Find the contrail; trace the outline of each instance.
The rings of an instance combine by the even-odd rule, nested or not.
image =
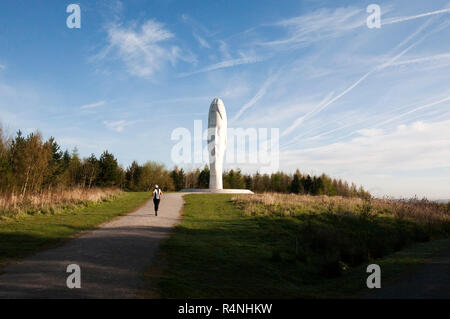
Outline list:
[[[82,109],[86,109],[93,108],[97,107],[102,106],[107,102],[104,101],[100,101],[95,103],[89,104],[87,104],[79,107]]]
[[[371,129],[379,127],[384,125],[385,124],[392,122],[409,114],[419,111],[423,109],[429,108],[445,102],[450,100],[450,96],[447,97],[437,101],[433,102],[420,106],[417,107],[404,113],[398,115],[379,123],[371,127]],[[332,131],[343,129],[347,127],[352,126],[352,124],[348,125],[346,125],[336,129],[320,134],[314,137],[318,137],[332,133]],[[341,141],[348,137],[353,135],[354,134],[358,131],[354,131],[339,138],[339,141]],[[387,112],[387,114],[392,113],[392,110],[391,112]],[[369,121],[366,121],[362,123],[366,123]]]
[[[342,93],[332,101],[329,102],[331,103],[337,99],[341,97],[359,84],[363,80],[374,71],[381,70],[393,64],[397,59],[403,55],[413,47],[423,40],[425,37],[422,38],[415,43],[410,46],[387,62],[378,66],[366,74],[361,78],[351,87]],[[396,50],[400,48],[407,43],[425,29],[429,24],[431,20],[428,20],[420,27],[414,32],[397,45],[391,52],[395,52]],[[282,148],[290,145],[296,141],[306,134],[302,134],[304,135],[296,136],[295,138],[281,146]],[[283,132],[281,136],[288,134],[293,129],[290,129],[295,123],[293,125]],[[319,106],[323,104],[323,100],[319,105]],[[325,107],[329,105],[328,103]]]
[[[231,121],[235,121],[236,120],[249,108],[259,101],[265,94],[270,85],[277,79],[278,75],[279,74],[277,74],[273,76],[269,76],[269,77],[263,84],[259,90],[253,98],[242,107],[239,111],[231,120]]]
[[[263,61],[263,59],[259,57],[242,57],[244,58],[239,58],[235,59],[227,60],[217,63],[196,71],[184,73],[181,73],[177,76],[180,78],[187,77],[195,74],[207,72],[216,70],[226,68],[232,67],[244,64],[250,64],[259,62]]]
[[[315,114],[316,113],[320,112],[323,108],[327,106],[327,103],[330,99],[334,93],[335,92],[330,92],[315,108],[306,114],[300,117],[290,126],[281,133],[281,137],[286,135],[299,126],[305,120],[309,118]]]
[[[443,60],[445,61],[450,60],[450,54],[448,53],[444,53],[446,54],[440,54],[424,57],[397,62],[393,64],[394,66],[401,65],[413,64],[418,63],[431,62],[435,61],[439,62]]]
[[[314,114],[318,113],[343,96],[349,92],[357,86],[366,78],[372,73],[378,69],[376,68],[363,75],[360,79],[359,79],[352,85],[341,93],[332,99],[324,103],[324,101],[320,102],[319,104],[313,111]],[[292,125],[282,132],[281,136],[284,136],[291,132],[294,129],[300,125],[303,121],[305,116],[301,116],[303,117],[298,118]],[[308,113],[306,116],[310,115]]]
[[[411,20],[428,16],[439,14],[443,13],[450,12],[450,8],[446,9],[443,9],[429,12],[417,15],[405,17],[399,17],[382,20],[382,25],[392,24],[395,23]]]
[[[415,46],[425,39],[427,35],[426,35],[421,38],[393,57],[388,61],[376,67],[365,74],[352,85],[345,90],[334,98],[323,105],[319,104],[320,109],[317,113],[321,111],[345,95],[356,87],[365,79],[374,72],[383,70],[384,69],[391,65],[402,56]],[[292,131],[291,127],[295,125],[297,121],[301,121],[296,127],[304,121],[300,118],[295,122],[287,129],[280,135],[283,136],[291,132]],[[412,36],[410,36],[405,40],[395,47],[397,48],[402,45],[403,45],[411,40]],[[428,24],[426,24],[414,32],[413,36],[417,35],[417,34],[424,29],[422,28]],[[282,146],[282,147],[290,144],[296,140],[295,138],[287,143]]]
[[[432,107],[436,105],[440,104],[447,101],[450,101],[450,96],[447,97],[438,101],[426,104],[409,111],[394,117],[384,121],[376,125],[375,127],[391,122],[407,115],[418,111],[427,108]]]
[[[318,113],[345,95],[356,87],[364,80],[370,75],[375,72],[382,70],[390,65],[407,52],[413,47],[419,43],[422,39],[414,43],[392,58],[388,61],[376,67],[370,71],[365,74],[360,78],[353,84],[338,95],[332,99],[326,102],[322,101],[313,111],[312,114],[309,113],[297,119],[292,125],[282,132],[281,137],[282,137],[288,134],[297,127],[304,121],[305,117],[310,117],[315,114]]]

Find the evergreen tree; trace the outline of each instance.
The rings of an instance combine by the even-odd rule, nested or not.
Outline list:
[[[110,187],[118,184],[120,180],[120,175],[119,166],[116,159],[112,154],[107,151],[104,151],[99,160],[99,166],[100,170],[99,175],[99,186],[105,186]]]
[[[299,194],[300,192],[300,187],[301,185],[299,176],[296,174],[294,174],[293,179],[290,186],[290,192],[295,194]]]
[[[142,171],[142,167],[135,161],[133,161],[130,167],[127,169],[125,177],[126,179],[126,188],[130,190],[137,191],[139,187],[139,185],[141,181]]]
[[[203,188],[205,189],[209,188],[210,172],[209,168],[206,164],[204,168],[200,173],[198,178],[198,182],[199,188]]]

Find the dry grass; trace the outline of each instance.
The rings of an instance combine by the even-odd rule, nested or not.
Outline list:
[[[84,188],[76,188],[76,189],[52,191],[43,192],[39,194],[33,194],[23,197],[16,193],[0,194],[0,219],[36,214],[57,213],[76,206],[93,204],[113,199],[122,192],[116,188],[101,189],[97,188],[88,189]]]
[[[317,196],[273,193],[262,193],[264,194],[246,195],[236,195],[231,199],[249,215],[254,216],[268,215],[283,216],[296,216],[300,214],[330,213],[341,214],[360,214],[372,216],[386,215],[402,219],[418,222],[422,224],[433,224],[450,222],[450,205],[437,203],[426,200],[419,200],[415,198],[406,200],[378,199],[365,200],[358,198],[348,198],[337,196]]]
[[[296,251],[292,254],[292,247],[279,245],[278,251],[274,250],[273,257],[282,258],[282,253],[286,256],[292,256],[317,270],[317,275],[328,278],[340,275],[343,270],[387,255],[417,243],[443,238],[450,236],[450,205],[415,199],[403,200],[381,199],[366,199],[321,196],[295,195],[267,193],[247,196],[239,195],[233,197],[234,204],[243,210],[246,215],[271,225],[273,234],[279,228],[278,237],[288,233],[287,237],[296,237]]]

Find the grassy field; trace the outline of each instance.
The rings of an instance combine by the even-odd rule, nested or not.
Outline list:
[[[57,246],[63,243],[76,233],[94,228],[100,224],[113,218],[130,212],[141,205],[152,196],[145,192],[137,192],[135,193],[123,193],[114,198],[97,203],[90,203],[84,202],[83,205],[71,206],[71,209],[55,214],[49,213],[18,216],[14,218],[9,218],[0,222],[0,268],[8,263],[45,249]]]
[[[309,297],[313,298],[358,296],[360,292],[366,290],[366,267],[370,262],[382,265],[383,283],[395,280],[401,274],[424,262],[436,251],[446,248],[450,249],[450,239],[427,241],[447,237],[448,225],[446,221],[436,222],[436,218],[446,218],[446,213],[438,210],[433,218],[424,219],[422,215],[415,221],[403,216],[396,216],[386,211],[378,212],[376,208],[368,208],[366,203],[348,203],[348,207],[331,206],[325,197],[308,198],[310,204],[296,205],[297,210],[290,210],[282,205],[289,205],[286,198],[276,199],[262,204],[257,197],[229,195],[185,195],[186,202],[182,223],[175,229],[173,235],[162,244],[156,264],[146,273],[147,287],[142,295],[149,297],[176,298],[280,298]]]
[[[99,203],[113,199],[123,192],[117,188],[74,188],[72,189],[64,189],[45,191],[38,193],[31,193],[24,195],[12,192],[4,193],[0,193],[0,222],[3,221],[23,217],[30,215],[49,214],[55,214],[73,210],[75,208],[82,206],[86,206],[93,203]]]

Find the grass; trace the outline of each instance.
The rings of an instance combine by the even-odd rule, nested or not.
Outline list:
[[[48,213],[46,214],[28,215],[0,221],[0,268],[11,262],[35,253],[39,251],[57,246],[63,243],[79,232],[93,229],[97,226],[117,216],[120,216],[128,213],[140,206],[152,196],[148,193],[144,192],[136,192],[134,193],[122,193],[113,199],[105,199],[104,201],[88,203],[84,202],[83,205],[74,206],[69,210],[55,214]]]
[[[420,200],[416,198],[399,200],[381,199],[370,199],[352,198],[337,196],[318,196],[287,194],[272,193],[265,193],[249,196],[236,196],[232,199],[249,214],[254,216],[259,215],[267,216],[271,215],[284,216],[295,216],[305,214],[330,213],[338,215],[342,215],[347,213],[356,214],[365,217],[387,216],[394,217],[400,220],[409,220],[424,225],[429,225],[435,228],[442,227],[447,227],[450,223],[450,204],[431,202],[425,199]]]
[[[395,280],[405,271],[426,261],[433,252],[445,248],[450,248],[450,240],[446,239],[431,242],[427,240],[448,236],[445,222],[437,223],[436,217],[424,219],[421,213],[420,222],[392,215],[387,212],[379,213],[362,205],[353,205],[355,211],[322,209],[329,206],[324,197],[308,198],[310,203],[299,210],[282,208],[288,201],[256,204],[257,210],[249,209],[245,202],[254,203],[249,195],[234,197],[222,194],[196,194],[184,196],[186,201],[182,223],[175,228],[173,235],[162,244],[157,261],[146,274],[146,287],[143,293],[144,297],[181,298],[293,298],[354,297],[366,289],[365,282],[367,277],[366,266],[371,263],[379,263],[382,267],[383,283]],[[421,223],[426,220],[434,222]]]
[[[82,205],[86,206],[93,203],[98,203],[112,199],[122,193],[118,188],[74,188],[72,189],[67,189],[49,190],[38,193],[29,193],[24,196],[13,192],[4,193],[0,194],[0,222],[5,220],[14,219],[18,217],[23,217],[28,215],[51,214],[59,213],[69,211]]]
[[[382,287],[389,286],[402,279],[408,273],[414,272],[422,266],[433,261],[433,256],[445,250],[450,250],[450,238],[415,244],[405,249],[382,258],[371,261],[370,263],[375,263],[379,265],[381,269],[381,277]],[[366,273],[366,268],[369,262],[363,264],[344,273],[339,277],[324,281],[316,285],[307,287],[304,292],[303,297],[314,298],[366,298],[369,292],[372,293],[366,286],[366,278],[370,274]]]

